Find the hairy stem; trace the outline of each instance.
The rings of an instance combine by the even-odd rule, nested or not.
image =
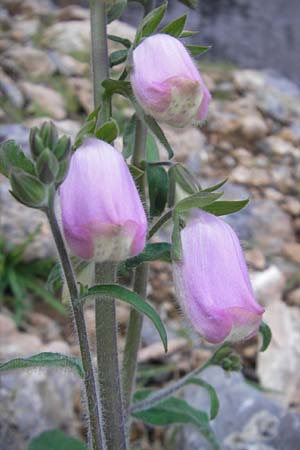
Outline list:
[[[127,330],[127,331],[123,362],[122,378],[123,386],[123,395],[125,411],[128,411],[130,404],[135,384],[135,377],[137,362],[138,350],[140,342],[141,332],[143,320],[143,316],[135,310],[131,309]],[[139,168],[141,161],[145,159],[146,145],[147,130],[144,124],[138,119],[136,126],[135,146],[132,159],[132,163]],[[144,299],[146,295],[148,266],[147,264],[142,264],[135,270],[134,285],[134,291]],[[145,203],[145,176],[139,178],[137,186],[142,199]]]
[[[120,375],[118,363],[117,334],[115,300],[107,296],[102,296],[96,299],[96,331],[97,349],[98,375],[104,432],[107,448],[107,450],[126,450],[127,446],[126,441],[120,381]],[[96,281],[103,283],[113,283],[115,279],[115,265],[110,262],[106,262],[101,264],[96,263]]]
[[[91,33],[92,55],[92,69],[94,92],[94,105],[96,109],[100,104],[103,89],[101,85],[104,79],[108,78],[109,74],[108,59],[107,35],[106,26],[105,0],[90,0]]]
[[[104,450],[101,429],[97,391],[94,371],[91,354],[82,306],[78,303],[78,291],[76,281],[73,270],[57,220],[54,211],[54,204],[49,206],[46,212],[58,252],[61,264],[70,294],[72,308],[80,349],[82,362],[85,374],[84,382],[87,402],[91,442],[93,450]]]

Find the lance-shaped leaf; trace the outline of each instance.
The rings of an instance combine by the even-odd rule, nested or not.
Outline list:
[[[150,12],[143,20],[137,30],[134,45],[135,48],[143,37],[149,36],[154,33],[164,16],[166,11],[167,6],[167,2],[166,2],[162,4],[162,5],[155,9]]]
[[[221,181],[221,182],[207,188],[203,189],[202,188],[202,192],[213,192],[217,190],[223,186],[228,180],[228,178],[224,179],[226,180]]]
[[[192,378],[188,380],[186,384],[194,384],[199,386],[203,388],[208,392],[210,399],[210,420],[212,420],[217,416],[219,409],[220,403],[219,405],[219,400],[217,394],[215,390],[210,384],[199,378]]]
[[[187,14],[184,14],[184,15],[176,19],[172,22],[160,30],[160,33],[168,34],[173,36],[175,37],[179,37],[182,33],[184,29],[185,24],[187,19]]]
[[[95,136],[99,139],[100,139],[109,143],[111,143],[118,137],[119,131],[118,125],[116,121],[114,119],[110,119],[110,120],[104,123],[100,128],[95,131]]]
[[[176,214],[176,211],[173,215],[173,221],[174,223],[171,240],[172,238],[172,247],[171,254],[172,260],[178,261],[181,260],[182,252],[182,246],[180,232],[182,227],[181,226],[181,222],[179,214]]]
[[[114,42],[120,43],[121,44],[127,48],[129,49],[131,46],[131,41],[128,39],[123,38],[115,35],[109,34],[108,33],[107,38],[110,40]]]
[[[261,333],[262,337],[262,345],[260,351],[260,352],[264,352],[268,347],[271,341],[272,337],[272,333],[270,327],[263,321],[262,321],[259,328],[259,332]]]
[[[128,50],[121,49],[123,50],[118,50],[110,54],[109,59],[109,63],[110,67],[113,67],[122,63],[125,61],[126,61],[128,54]]]
[[[199,56],[207,52],[211,47],[209,46],[203,46],[188,44],[186,46],[192,56],[195,57]]]
[[[205,205],[201,207],[204,210],[217,216],[220,216],[234,213],[239,211],[245,207],[249,203],[249,199],[245,199],[247,200],[235,201],[217,201],[208,205]]]
[[[28,450],[87,450],[87,447],[80,441],[72,437],[66,435],[60,430],[49,430],[51,431],[46,431],[35,437],[31,441],[28,447]]]
[[[167,262],[171,262],[171,254],[170,256],[171,248],[171,244],[164,242],[158,243],[151,243],[146,246],[143,252],[138,255],[128,259],[125,261],[124,265],[127,270],[132,269],[145,262],[147,262],[159,260]]]
[[[199,431],[209,442],[214,450],[221,450],[220,446],[209,423],[209,418],[207,413],[196,409],[189,405],[185,400],[175,397],[170,397],[152,408],[132,414],[135,418],[152,425],[165,426],[178,423],[181,424],[190,424],[195,426]],[[135,396],[136,399],[140,399],[142,396]]]
[[[175,212],[178,213],[184,213],[188,211],[192,208],[203,208],[213,203],[214,202],[224,194],[222,193],[199,192],[185,198],[176,204],[175,208]]]
[[[159,161],[160,157],[159,156],[159,151],[154,137],[150,134],[147,135],[146,148],[146,160],[149,162]]]
[[[168,191],[168,176],[164,168],[160,166],[148,166],[146,171],[147,173],[148,186],[150,203],[150,217],[160,216],[164,210],[167,201]]]
[[[130,158],[128,157],[132,156],[135,144],[136,119],[136,114],[133,114],[129,121],[127,121],[124,129],[123,138],[123,152],[122,152],[125,159]]]
[[[180,2],[181,3],[185,5],[186,6],[187,6],[192,9],[195,9],[197,5],[197,0],[179,0]]]
[[[27,173],[31,175],[35,175],[35,171],[34,166],[30,159],[26,157],[21,148],[14,140],[7,140],[0,145],[0,171],[4,176],[8,177],[11,170],[14,169],[20,169]]]
[[[84,371],[80,360],[76,358],[63,355],[58,353],[44,352],[25,358],[19,358],[13,359],[0,365],[0,373],[2,373],[18,369],[43,368],[48,367],[52,367],[69,368],[76,371],[78,375],[82,378],[84,378]]]
[[[139,312],[139,313],[144,314],[152,321],[158,332],[160,336],[166,352],[167,352],[167,336],[165,328],[162,321],[157,313],[144,299],[134,292],[122,286],[115,284],[104,284],[102,285],[96,285],[88,289],[87,293],[80,297],[79,301],[82,301],[86,300],[90,297],[100,296],[103,295],[121,300],[129,304]],[[101,302],[101,299],[97,300]]]

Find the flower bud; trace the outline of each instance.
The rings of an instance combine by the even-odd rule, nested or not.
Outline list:
[[[59,171],[59,165],[57,160],[53,153],[48,149],[50,148],[45,148],[38,158],[37,160],[36,167],[37,173],[41,181],[46,184],[51,184],[55,179]]]
[[[174,281],[179,299],[188,318],[197,331],[208,341],[216,344],[224,341],[231,342],[238,341],[252,337],[258,330],[264,310],[256,301],[253,294],[245,261],[239,241],[233,229],[221,219],[211,214],[197,210],[196,215],[188,221],[187,226],[181,231],[182,253],[182,259],[173,263],[173,269]]]
[[[132,88],[138,101],[146,112],[155,118],[176,127],[182,127],[201,120],[205,118],[211,96],[202,79],[200,74],[186,48],[178,39],[166,34],[157,34],[147,38],[133,51],[133,71],[131,75]]]
[[[73,253],[83,259],[101,261],[109,260],[118,261],[137,254],[141,252],[145,245],[147,226],[147,219],[135,185],[128,168],[122,156],[115,148],[103,141],[93,138],[88,138],[76,151],[72,157],[69,172],[60,189],[61,208],[64,233],[69,246]]]
[[[12,189],[12,193],[16,199],[27,206],[35,208],[42,208],[45,204],[47,200],[47,191],[44,185],[35,177],[19,169],[13,169],[10,174],[10,181]]]

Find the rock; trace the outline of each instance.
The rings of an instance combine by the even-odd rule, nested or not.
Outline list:
[[[26,76],[39,77],[49,77],[55,72],[56,68],[55,64],[53,62],[45,52],[36,48],[20,46],[14,46],[4,54],[4,58],[9,61],[10,60],[16,65],[18,69],[23,75],[25,71]]]
[[[291,220],[288,214],[281,210],[277,203],[271,200],[253,200],[249,205],[237,214],[226,216],[226,221],[230,223],[238,234],[241,240],[251,241],[252,245],[259,248],[263,252],[265,256],[280,255],[282,251],[285,242],[290,242],[294,237],[294,233]]]
[[[25,356],[40,352],[43,346],[42,342],[38,336],[26,333],[16,332],[15,333],[1,337],[0,361],[4,361],[21,356]]]
[[[268,399],[263,393],[247,384],[240,373],[231,373],[228,377],[220,367],[210,367],[202,373],[201,378],[207,381],[216,389],[220,402],[220,410],[215,420],[211,422],[212,427],[215,432],[223,450],[254,450],[273,449],[272,442],[278,431],[279,419],[281,412],[281,408]],[[176,450],[188,449],[189,450],[210,450],[211,448],[198,431],[189,426],[185,426],[180,430]],[[185,391],[185,399],[193,406],[198,409],[208,411],[209,399],[208,395],[205,391],[190,385]]]
[[[65,107],[64,99],[61,94],[51,88],[45,86],[33,84],[29,82],[21,82],[20,85],[25,95],[31,103],[31,108],[37,108],[43,112],[48,114],[55,119],[60,120],[64,119],[67,114]]]
[[[252,286],[255,296],[261,305],[268,307],[269,304],[275,301],[281,301],[286,281],[282,272],[274,265],[269,267],[269,268],[262,272],[257,272],[251,275]]]
[[[0,190],[1,208],[6,214],[1,216],[0,229],[0,233],[3,238],[8,241],[10,245],[14,246],[23,243],[28,237],[29,233],[33,233],[38,225],[40,225],[40,232],[33,241],[29,244],[24,253],[24,260],[31,260],[51,257],[55,257],[56,253],[54,245],[49,229],[48,223],[45,216],[41,211],[28,208],[14,200],[9,192],[9,183],[1,175],[0,180]]]
[[[70,55],[62,54],[54,51],[49,53],[49,56],[55,65],[58,72],[63,75],[68,77],[73,76],[82,76],[87,73],[88,73],[89,69],[89,65],[87,63],[83,63],[77,60]]]
[[[248,168],[241,166],[236,167],[231,173],[230,179],[234,182],[244,184],[255,186],[257,187],[271,185],[271,178],[268,172],[264,169],[255,167],[251,168]]]
[[[10,33],[10,38],[15,40],[21,43],[24,43],[30,40],[38,31],[40,24],[39,20],[35,18],[31,18],[26,20],[24,17],[19,17],[14,19],[14,22],[13,27]]]
[[[268,128],[266,124],[261,115],[257,114],[252,114],[254,115],[249,115],[245,117],[242,117],[240,121],[240,131],[242,135],[245,139],[250,140],[250,141],[259,139],[265,136],[268,132]]]
[[[258,145],[260,149],[270,155],[273,155],[281,157],[288,155],[294,155],[297,150],[292,144],[276,136],[270,136],[261,141],[260,141]]]
[[[300,123],[299,121],[295,121],[288,127],[283,127],[278,134],[278,136],[287,141],[288,141],[293,144],[296,145],[300,142]]]
[[[80,7],[81,6],[75,5],[70,5],[58,10],[57,17],[57,19],[61,21],[76,20],[89,20],[89,9]]]
[[[265,268],[266,264],[266,259],[263,253],[258,248],[254,248],[246,251],[245,254],[246,261],[249,266],[257,270],[262,270]]]
[[[92,85],[90,81],[90,80],[83,78],[77,78],[73,77],[75,78],[69,78],[67,81],[68,85],[73,89],[74,93],[74,94],[78,99],[81,105],[84,109],[86,113],[90,113],[92,109],[93,101],[93,96]]]
[[[300,381],[299,377],[300,365],[300,351],[299,347],[300,331],[300,308],[288,306],[282,302],[276,301],[271,303],[264,314],[264,319],[271,328],[273,336],[269,347],[267,351],[258,355],[257,368],[257,372],[261,383],[263,387],[277,391],[276,396],[285,403],[293,403],[300,404]]]
[[[285,244],[283,250],[284,255],[291,261],[295,263],[300,263],[300,243],[292,242]]]
[[[258,93],[257,98],[257,105],[259,109],[262,113],[279,122],[285,124],[289,122],[290,118],[289,108],[283,103],[282,98],[271,91],[262,91]]]
[[[287,296],[287,303],[292,306],[296,306],[300,307],[300,287],[289,292]]]
[[[90,46],[90,26],[89,21],[75,20],[70,20],[56,23],[48,28],[45,32],[42,39],[42,44],[48,48],[62,52],[62,53],[71,54],[75,52],[79,52],[88,53]]]
[[[284,203],[282,206],[283,209],[290,214],[294,216],[300,216],[300,202],[299,200],[295,198],[290,196],[286,196],[284,199]]]
[[[16,331],[16,325],[14,321],[9,315],[1,314],[0,315],[0,330],[1,344],[2,342],[2,338],[6,338],[5,337],[15,333]]]
[[[238,70],[233,72],[233,80],[235,85],[238,90],[245,91],[252,91],[256,92],[257,90],[261,90],[265,88],[266,80],[265,75],[261,72],[253,70]]]
[[[184,162],[191,154],[197,152],[201,156],[203,152],[207,153],[205,149],[206,142],[206,138],[204,134],[198,129],[194,127],[190,128],[181,129],[177,129],[166,126],[163,126],[167,138],[174,149],[175,153],[176,160],[180,162]],[[165,149],[160,146],[160,152],[163,158],[165,157]]]
[[[15,83],[0,69],[0,90],[3,94],[4,96],[8,98],[11,103],[17,108],[22,108],[24,104],[24,98],[22,93]]]
[[[1,448],[5,449],[24,450],[28,448],[29,441],[35,436],[46,430],[58,428],[62,429],[68,434],[74,434],[75,430],[76,418],[74,410],[74,400],[76,393],[79,389],[80,383],[74,374],[66,371],[52,369],[32,370],[28,376],[28,371],[17,371],[6,374],[2,374],[0,378],[0,434]]]

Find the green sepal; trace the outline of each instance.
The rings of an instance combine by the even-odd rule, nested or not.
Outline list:
[[[50,148],[45,148],[38,158],[36,164],[37,174],[41,182],[47,184],[51,184],[55,179],[58,174],[59,170],[59,164],[55,156],[49,149]]]
[[[70,156],[71,150],[71,139],[66,136],[62,136],[58,141],[56,145],[53,150],[53,152],[58,161],[60,161],[64,160]]]
[[[209,361],[209,365],[217,365],[223,368],[226,372],[236,371],[240,371],[242,367],[241,357],[227,344],[229,343],[224,343],[215,353]]]
[[[176,213],[184,213],[188,212],[191,208],[198,208],[205,209],[206,206],[212,204],[219,198],[223,195],[223,192],[219,193],[199,192],[196,193],[186,198],[185,198],[176,204],[175,209]]]
[[[259,327],[259,331],[262,337],[262,345],[260,349],[260,352],[262,352],[266,351],[269,346],[270,343],[272,338],[272,333],[270,327],[263,321],[262,320]]]
[[[29,174],[35,175],[35,170],[34,166],[32,162],[23,152],[20,146],[13,140],[7,140],[0,145],[0,171],[4,176],[9,177],[10,171],[13,169],[20,169]]]
[[[186,47],[192,56],[195,57],[199,56],[205,53],[209,50],[210,50],[211,46],[204,46],[188,44],[187,43]]]
[[[87,138],[93,136],[96,126],[98,112],[96,116],[95,110],[87,119],[87,120],[79,131],[76,136],[75,141],[73,148],[75,150],[82,145],[83,141]]]
[[[136,122],[137,120],[135,112],[130,119],[126,123],[123,134],[123,152],[122,152],[125,159],[129,158],[133,154],[135,143]]]
[[[182,33],[187,19],[187,14],[185,14],[180,17],[176,19],[172,22],[160,30],[160,33],[168,34],[172,36],[177,37],[181,36]]]
[[[52,123],[54,122],[48,121],[50,122],[44,122],[41,127],[39,133],[44,145],[44,147],[49,147],[52,151],[56,145],[58,141],[58,132],[56,126]]]
[[[128,50],[121,49],[123,50],[118,50],[111,53],[109,57],[109,64],[111,68],[122,63],[126,61],[128,54]]]
[[[164,210],[166,205],[168,194],[168,176],[164,168],[160,166],[147,166],[146,172],[147,174],[148,187],[150,203],[150,217],[160,216]]]
[[[164,2],[162,5],[155,9],[150,12],[143,20],[137,30],[135,39],[134,43],[134,47],[136,47],[139,43],[143,37],[145,37],[149,36],[154,33],[162,20],[165,14],[167,6],[167,2]]]
[[[247,200],[233,201],[217,201],[208,205],[205,205],[201,207],[204,210],[208,212],[217,216],[220,216],[234,213],[239,211],[248,205],[249,201],[249,199],[245,199]]]
[[[106,122],[98,129],[94,132],[95,137],[106,142],[111,143],[118,137],[119,131],[118,125],[116,121],[114,119],[110,119],[110,120]]]
[[[11,171],[9,179],[12,187],[12,192],[15,198],[27,206],[35,208],[41,208],[46,205],[47,199],[48,199],[46,187],[39,181],[39,179],[21,170],[16,169]]]
[[[45,147],[43,140],[40,135],[40,131],[38,127],[35,127],[30,130],[29,140],[29,144],[32,157],[35,159],[41,154]]]
[[[56,177],[55,182],[56,186],[59,186],[65,179],[68,173],[69,168],[71,160],[70,158],[60,162],[59,167],[58,173]]]

